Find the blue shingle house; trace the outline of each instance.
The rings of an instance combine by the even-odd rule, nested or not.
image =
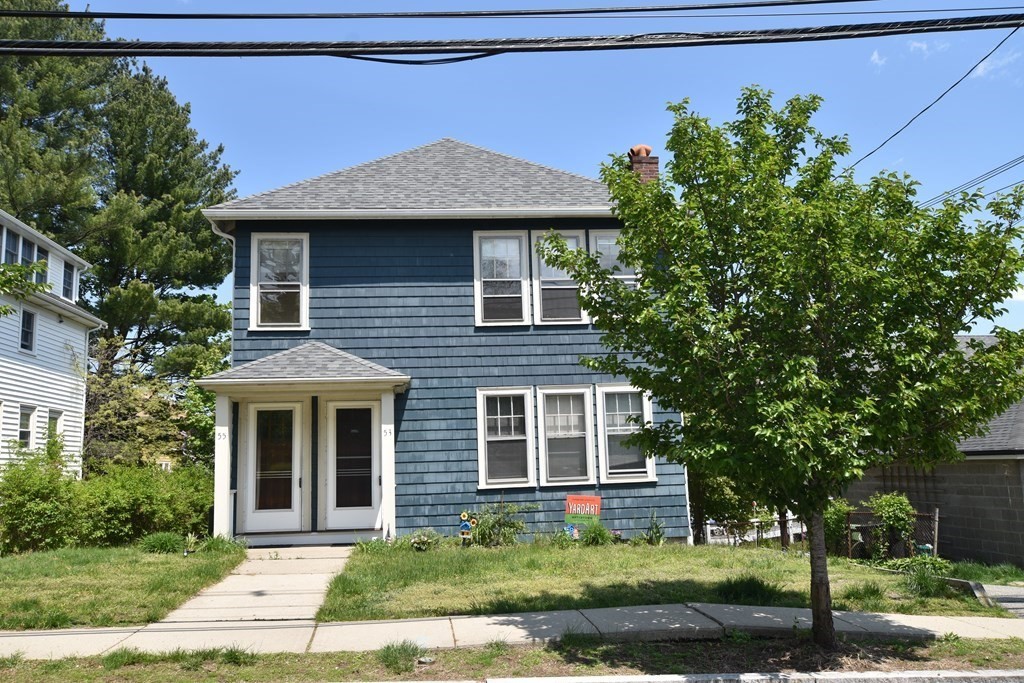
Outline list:
[[[448,535],[456,532],[461,511],[496,502],[537,504],[527,519],[533,531],[554,531],[563,525],[567,494],[601,495],[603,524],[629,535],[645,529],[654,511],[670,537],[689,539],[686,474],[682,466],[644,457],[623,442],[641,420],[664,419],[658,407],[619,378],[597,374],[579,365],[579,356],[602,353],[598,334],[577,301],[575,283],[537,258],[533,245],[549,229],[614,265],[618,229],[605,186],[595,181],[446,138],[425,146],[207,209],[205,215],[234,248],[233,367],[200,382],[218,395],[214,533],[245,536],[252,545],[351,542],[359,538],[403,534],[428,525]]]

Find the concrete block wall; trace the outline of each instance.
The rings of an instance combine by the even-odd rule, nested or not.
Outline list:
[[[869,470],[864,479],[850,486],[845,497],[855,504],[867,499],[874,492],[904,491],[918,512],[930,512],[938,506],[940,512],[939,535],[939,555],[951,559],[971,559],[988,563],[1006,562],[1024,567],[1024,468],[1020,460],[984,460],[967,458],[964,462],[939,464],[929,471],[901,465],[896,465]]]

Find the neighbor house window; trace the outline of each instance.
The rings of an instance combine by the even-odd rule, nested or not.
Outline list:
[[[252,252],[251,329],[308,329],[308,234],[290,234],[254,234]]]
[[[21,316],[20,339],[20,349],[31,352],[35,350],[36,336],[36,322],[37,318],[36,313],[23,307]]]
[[[36,262],[47,262],[43,269],[35,274],[35,281],[41,284],[47,282],[48,278],[49,260],[49,251],[39,246],[37,249],[36,258]]]
[[[24,266],[30,266],[36,261],[36,245],[28,239],[22,238],[21,263]]]
[[[63,435],[63,412],[58,410],[50,410],[48,414],[48,422],[47,424],[48,438],[59,436]]]
[[[629,285],[635,285],[636,279],[636,273],[634,268],[622,264],[619,259],[620,247],[618,243],[619,231],[615,230],[590,231],[590,242],[591,252],[598,257],[599,265],[608,270],[615,270],[614,277]]]
[[[478,430],[479,486],[487,487],[529,486],[535,483],[533,447],[533,409],[531,388],[478,389]]]
[[[534,263],[534,322],[538,324],[579,323],[588,322],[587,317],[580,305],[578,297],[579,286],[571,279],[566,272],[546,264],[537,253],[537,245],[547,233],[535,231],[532,236]],[[585,237],[583,231],[561,232],[560,235],[571,249],[585,248]]]
[[[638,446],[623,443],[632,435],[639,431],[642,425],[651,421],[651,405],[649,399],[631,386],[598,386],[598,413],[599,453],[601,468],[601,480],[607,483],[627,481],[653,481],[655,477],[654,460],[645,457]]]
[[[75,297],[75,283],[76,271],[75,266],[71,263],[65,261],[63,268],[62,292],[63,298],[74,301]]]
[[[526,253],[527,235],[526,231],[474,233],[475,294],[476,323],[480,325],[497,324],[521,324],[527,322],[527,299],[529,261]]]
[[[594,477],[591,418],[591,392],[589,387],[570,387],[566,388],[538,388],[540,442],[541,484],[555,485],[564,484],[593,483]]]
[[[10,265],[19,263],[20,245],[21,238],[19,234],[7,229],[4,250],[4,263]]]
[[[18,441],[21,447],[26,448],[33,448],[33,435],[36,409],[32,406],[22,406],[20,410],[19,418]]]

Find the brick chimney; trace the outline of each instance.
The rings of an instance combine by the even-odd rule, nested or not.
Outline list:
[[[647,145],[639,144],[633,146],[628,153],[632,170],[638,174],[642,182],[648,182],[657,179],[659,172],[659,158],[651,155],[652,148]]]

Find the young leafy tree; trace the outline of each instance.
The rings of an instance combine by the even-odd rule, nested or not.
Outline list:
[[[638,284],[632,289],[600,268],[595,259],[550,236],[540,252],[547,262],[569,271],[581,285],[581,300],[600,328],[608,355],[583,360],[590,368],[624,377],[686,420],[645,427],[636,440],[646,452],[697,465],[705,474],[724,476],[769,505],[785,505],[810,522],[813,640],[826,648],[835,646],[822,517],[826,504],[868,468],[902,458],[919,464],[958,457],[957,440],[984,431],[985,423],[1024,395],[1024,335],[996,327],[997,343],[966,342],[966,349],[956,336],[995,316],[1016,287],[1023,263],[1015,244],[1020,238],[1024,187],[992,201],[979,215],[981,194],[965,194],[932,211],[915,206],[915,184],[908,178],[886,173],[860,185],[838,163],[850,148],[845,138],[824,136],[810,125],[821,99],[796,96],[776,111],[767,92],[751,87],[738,99],[738,120],[716,127],[681,103],[669,106],[675,120],[666,146],[673,158],[661,179],[644,184],[620,156],[602,170],[624,227],[619,240],[621,261],[638,269]]]
[[[41,270],[41,263],[36,263],[29,266],[18,264],[0,264],[0,297],[9,297],[17,301],[23,300],[33,293],[49,290],[49,284],[36,282],[35,274]],[[16,309],[0,300],[0,317],[14,313]]]

